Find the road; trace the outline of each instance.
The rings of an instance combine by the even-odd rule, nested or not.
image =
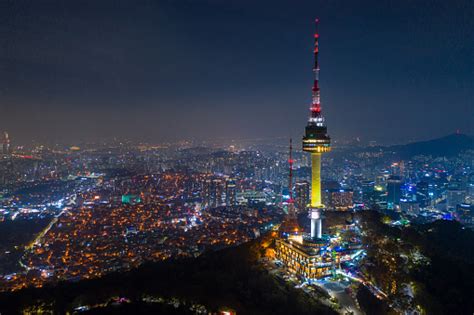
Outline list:
[[[350,279],[361,283],[365,285],[377,298],[382,299],[387,299],[388,295],[379,288],[369,281],[363,278],[363,277],[359,272],[358,277],[354,276],[347,273],[341,270],[337,270],[337,272],[336,273],[344,276]]]
[[[318,284],[322,287],[333,297],[337,299],[341,308],[342,313],[351,312],[355,315],[364,315],[359,309],[357,305],[350,295],[345,292],[345,286],[339,282],[333,281],[318,281]]]

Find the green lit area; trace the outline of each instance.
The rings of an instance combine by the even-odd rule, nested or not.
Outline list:
[[[123,204],[133,204],[140,203],[141,201],[140,197],[139,197],[136,195],[122,195],[122,197],[121,199]]]

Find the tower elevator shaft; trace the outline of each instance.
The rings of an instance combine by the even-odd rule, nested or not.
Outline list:
[[[322,221],[321,212],[323,207],[322,203],[321,194],[321,153],[311,153],[312,176],[311,177],[311,202],[310,206],[311,230],[311,238],[322,238]]]

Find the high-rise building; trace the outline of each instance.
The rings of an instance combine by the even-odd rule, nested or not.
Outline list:
[[[470,204],[462,203],[463,204],[458,204],[456,207],[456,219],[463,224],[468,226],[469,227],[474,227],[474,205]]]
[[[474,205],[474,179],[470,179],[472,180],[467,184],[467,198],[470,204]]]
[[[205,206],[213,207],[217,207],[222,205],[223,201],[224,189],[224,184],[223,180],[219,178],[211,179],[207,178],[202,184],[201,197]]]
[[[5,154],[10,154],[11,152],[11,145],[9,135],[7,131],[3,132],[2,143],[2,153]]]
[[[428,182],[422,181],[416,184],[417,191],[416,194],[416,201],[419,202],[420,207],[424,208],[429,206],[430,204],[431,199],[429,193],[429,186]]]
[[[370,208],[375,202],[374,193],[375,195],[375,182],[371,180],[363,180],[361,183],[362,202],[364,203],[364,207],[366,208]]]
[[[312,92],[312,103],[310,107],[310,114],[303,139],[303,144],[302,148],[304,152],[309,152],[311,156],[311,190],[310,207],[309,211],[311,220],[311,238],[322,238],[322,212],[324,209],[321,196],[321,158],[322,154],[331,151],[330,140],[322,111],[320,99],[319,74],[318,53],[319,55],[319,34],[317,29],[314,36],[314,59],[313,72],[314,74]]]
[[[394,210],[398,209],[399,205],[400,205],[401,193],[402,179],[398,176],[390,176],[387,181],[387,209]]]
[[[466,191],[457,187],[449,187],[447,191],[447,210],[450,211],[456,210],[457,206],[463,203],[466,196]]]
[[[309,203],[310,197],[309,198],[310,190],[310,186],[308,182],[307,181],[304,181],[300,182],[296,182],[295,187],[295,192],[296,196],[295,201],[298,211],[300,212],[304,211]]]
[[[340,183],[338,181],[330,180],[328,181],[322,181],[321,184],[321,188],[322,194],[321,196],[322,200],[322,204],[327,205],[329,204],[330,200],[330,193],[331,191],[340,189],[341,187]]]
[[[402,185],[402,194],[401,201],[404,201],[413,202],[417,201],[417,189],[416,185],[408,183],[404,184],[406,185]]]
[[[202,182],[201,195],[202,201],[204,206],[209,206],[211,202],[211,192],[212,180],[208,178],[207,178]]]
[[[234,179],[229,178],[226,182],[226,205],[229,206],[235,206],[237,203],[237,193],[236,184]]]
[[[223,198],[225,186],[224,181],[221,179],[214,179],[212,184],[211,197],[211,205],[214,207],[221,206],[224,201]]]
[[[388,177],[389,177],[388,173],[383,173],[381,174],[376,176],[374,189],[377,191],[381,192],[385,192],[386,190],[386,186]]]
[[[352,209],[354,205],[353,200],[353,190],[351,189],[331,189],[328,193],[328,205],[329,209],[335,210],[338,211],[345,211],[350,210]]]

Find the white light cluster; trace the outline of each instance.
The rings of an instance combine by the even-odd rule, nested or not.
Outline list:
[[[309,121],[316,124],[317,126],[322,127],[324,126],[324,118],[321,116],[317,117],[311,117],[310,116]]]

